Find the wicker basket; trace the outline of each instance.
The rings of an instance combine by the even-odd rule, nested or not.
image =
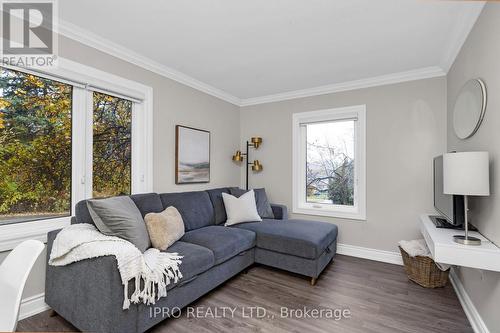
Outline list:
[[[444,287],[448,280],[449,269],[445,271],[440,270],[432,259],[428,257],[420,256],[410,257],[400,246],[399,248],[403,259],[405,270],[410,280],[426,288],[431,288]]]

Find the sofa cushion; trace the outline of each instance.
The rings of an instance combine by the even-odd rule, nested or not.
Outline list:
[[[148,193],[146,194],[139,194],[131,195],[130,197],[135,204],[137,206],[143,217],[150,212],[160,212],[164,209],[158,193]],[[75,219],[72,219],[71,224],[79,223],[87,223],[95,225],[89,212],[87,205],[87,200],[82,200],[76,204],[75,209]]]
[[[219,226],[208,226],[203,228],[198,229],[187,232],[181,239],[181,241],[199,245],[208,248],[213,252],[215,259],[215,264],[221,263],[233,257],[239,253],[255,246],[255,233],[248,230]]]
[[[185,232],[184,225],[181,215],[175,207],[171,206],[159,213],[150,212],[144,218],[151,242],[152,246],[153,247],[160,250],[165,250],[173,244],[183,236]]]
[[[130,197],[126,196],[118,196],[104,199],[97,199],[87,200],[87,205],[91,216],[95,224],[101,233],[110,236],[115,236],[126,240],[132,243],[142,252],[146,251],[151,245],[147,229],[144,221],[139,210]]]
[[[259,216],[262,218],[275,219],[274,213],[266,193],[264,188],[253,189],[255,195],[256,205]],[[245,190],[235,187],[229,188],[230,194],[238,198],[249,190]]]
[[[222,193],[229,193],[229,188],[216,188],[218,189],[213,189],[205,191],[209,194],[214,209],[215,217],[215,224],[220,224],[224,223],[227,219],[226,211],[222,197]]]
[[[80,223],[88,223],[94,225],[95,225],[93,221],[87,206],[87,200],[82,200],[77,203],[75,207],[75,219],[72,219],[71,223],[73,224]]]
[[[227,226],[247,222],[261,221],[262,220],[258,213],[255,201],[255,196],[253,190],[249,191],[238,198],[229,194],[224,193],[222,194],[226,211],[227,217],[227,222],[223,225]]]
[[[143,216],[144,218],[146,214],[151,213],[158,213],[164,210],[160,197],[157,193],[147,193],[143,194],[138,194],[130,195],[130,197],[134,202]]]
[[[337,226],[333,224],[322,222],[303,220],[277,220],[265,219],[261,222],[253,222],[236,225],[233,227],[254,231],[256,234],[256,246],[260,248],[310,259],[317,259],[325,250],[337,237]]]
[[[215,216],[213,206],[207,191],[197,191],[195,192],[168,193],[160,194],[160,198],[164,209],[170,206],[174,206],[180,213],[183,219],[186,231],[192,230],[215,224]]]
[[[183,257],[182,262],[180,266],[180,270],[183,276],[177,283],[171,283],[166,289],[171,289],[177,285],[187,283],[194,277],[206,271],[214,266],[214,255],[212,251],[204,247],[195,244],[179,241],[177,241],[165,251],[169,253],[177,253]]]

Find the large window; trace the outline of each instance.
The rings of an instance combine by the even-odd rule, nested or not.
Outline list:
[[[293,120],[294,132],[294,194],[293,209],[295,213],[319,215],[357,219],[365,219],[365,106],[360,106],[317,111],[294,114]]]
[[[150,143],[145,104],[142,100],[119,93],[113,93],[113,85],[98,88],[92,85],[48,74],[31,72],[14,68],[0,67],[0,225],[11,230],[11,226],[5,225],[38,220],[66,221],[77,201],[93,197],[104,197],[150,191],[149,177],[145,173],[150,166],[146,162],[150,157],[148,147]],[[102,85],[106,78],[111,82],[121,79],[95,72],[101,76],[95,81]],[[78,69],[82,74],[76,78],[84,80],[87,72],[92,72],[89,68]],[[130,81],[122,79],[126,85],[133,85]]]
[[[72,86],[63,83],[16,71],[1,68],[0,79],[0,224],[70,215],[71,203],[71,183],[72,123],[71,119],[72,105]]]

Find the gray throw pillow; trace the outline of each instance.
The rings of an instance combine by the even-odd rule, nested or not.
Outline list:
[[[259,189],[254,189],[255,196],[258,214],[262,218],[275,219],[271,206],[264,188]],[[233,187],[229,189],[231,196],[239,197],[248,191],[239,188]]]
[[[206,190],[210,197],[210,199],[214,208],[215,218],[215,224],[220,224],[225,223],[227,219],[226,210],[224,204],[223,198],[222,197],[222,193],[229,193],[229,189],[227,188],[219,188],[217,189]]]
[[[103,199],[87,200],[87,205],[91,216],[95,224],[101,233],[106,235],[119,237],[132,243],[142,252],[146,251],[151,245],[149,235],[143,218],[139,210],[130,197],[122,196]]]

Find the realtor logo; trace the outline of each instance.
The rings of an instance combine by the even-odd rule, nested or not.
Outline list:
[[[56,55],[57,37],[55,33],[56,21],[55,1],[2,1],[2,63],[24,67],[51,67],[55,66]]]

